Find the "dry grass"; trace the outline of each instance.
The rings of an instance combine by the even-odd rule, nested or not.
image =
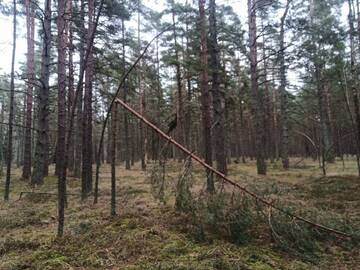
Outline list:
[[[56,197],[50,196],[25,195],[18,201],[20,191],[32,190],[26,183],[19,180],[20,171],[15,169],[12,181],[10,203],[0,202],[0,269],[225,269],[253,269],[258,270],[285,269],[360,269],[359,250],[334,241],[332,245],[325,246],[317,256],[317,263],[312,263],[275,248],[274,243],[264,236],[254,235],[254,241],[243,245],[234,245],[220,238],[199,242],[193,237],[187,222],[188,217],[174,211],[174,197],[170,191],[175,185],[174,181],[181,172],[182,166],[179,162],[168,162],[167,173],[170,184],[168,197],[165,206],[153,198],[147,178],[151,170],[152,163],[147,173],[142,172],[138,164],[130,171],[124,170],[122,165],[117,167],[117,217],[110,219],[110,169],[107,165],[102,167],[100,182],[100,199],[97,205],[92,205],[92,197],[82,203],[79,197],[69,196],[66,212],[66,220],[65,235],[63,239],[56,239],[57,212]],[[327,178],[323,178],[316,162],[305,160],[299,164],[300,168],[292,168],[288,171],[282,170],[279,163],[269,164],[268,177],[256,176],[255,163],[238,164],[232,163],[229,170],[230,177],[252,190],[268,198],[296,206],[300,212],[312,211],[324,216],[336,215],[339,219],[345,219],[353,224],[360,225],[360,180],[355,176],[357,170],[353,159],[345,160],[345,170],[340,161],[329,165]],[[205,177],[202,168],[195,165],[193,170],[195,181],[193,191],[198,193],[203,190]],[[47,177],[44,185],[35,189],[37,191],[56,192],[56,177]],[[71,178],[68,180],[69,193],[80,193],[80,180]],[[0,195],[3,196],[3,182],[0,182]],[[300,160],[294,159],[293,164]]]

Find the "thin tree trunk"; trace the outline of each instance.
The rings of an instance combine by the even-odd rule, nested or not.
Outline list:
[[[144,125],[141,121],[139,124],[140,139],[140,143],[139,144],[140,150],[141,166],[142,170],[146,170],[146,160],[147,142]],[[145,92],[143,80],[142,62],[140,59],[139,68],[138,81],[139,85],[140,99],[140,113],[145,116],[145,108],[146,104],[145,97]],[[138,1],[138,51],[140,55],[141,53],[141,41],[140,30],[141,32],[140,17],[141,1],[139,0]]]
[[[30,0],[25,0],[26,12],[27,39],[27,66],[26,73],[27,81],[26,86],[27,90],[26,99],[26,119],[25,123],[26,129],[25,128],[24,149],[24,161],[23,165],[22,178],[26,180],[30,178],[31,174],[32,154],[32,118],[32,105],[33,101],[32,99],[33,95],[34,79],[35,68],[34,57],[34,38],[35,28],[34,9],[33,5]]]
[[[87,64],[85,68],[85,89],[84,100],[83,123],[82,158],[82,199],[85,199],[92,189],[92,149],[93,151],[92,144],[92,84],[94,69],[94,62],[92,50],[89,45],[94,26],[93,18],[94,16],[94,0],[88,0],[88,20],[87,43],[87,48],[90,48]]]
[[[350,40],[351,65],[350,82],[352,93],[354,106],[356,126],[356,134],[357,154],[357,158],[359,158],[360,154],[360,113],[359,100],[359,96],[357,88],[358,87],[357,74],[355,49],[354,38],[355,31],[354,26],[354,22],[353,24],[354,19],[351,0],[348,0],[349,8],[349,24],[350,32],[349,30]],[[360,177],[360,167],[358,167],[358,173]],[[351,114],[351,112],[349,109],[349,113]],[[359,30],[360,32],[360,27]]]
[[[263,106],[262,97],[259,91],[258,80],[258,71],[257,66],[258,62],[257,57],[257,40],[256,17],[256,0],[248,0],[249,39],[250,55],[250,68],[251,82],[252,104],[252,109],[255,120],[255,151],[257,162],[257,173],[265,175],[266,173],[266,165],[264,152],[265,140],[265,136],[263,128],[263,121],[264,117],[263,112]]]
[[[125,111],[124,114],[124,133],[125,159],[125,169],[130,171],[131,167],[131,159],[130,146],[129,125],[129,116],[127,111]],[[122,20],[122,57],[123,67],[125,71],[126,66],[126,62],[125,55],[126,54],[125,47],[125,23],[123,17]],[[124,93],[123,97],[125,102],[128,102],[128,88],[126,82],[124,85]]]
[[[82,165],[82,156],[83,130],[83,87],[83,81],[80,82],[80,88],[78,94],[78,99],[76,107],[76,125],[74,142],[75,146],[74,175],[76,177],[81,177]],[[84,66],[85,48],[84,44],[86,39],[85,18],[85,5],[84,0],[80,0],[80,27],[81,31],[80,36],[80,49],[79,47],[80,53],[80,74],[84,72],[85,67]]]
[[[283,168],[287,170],[289,167],[289,145],[288,122],[288,94],[286,90],[286,78],[285,55],[285,22],[288,12],[290,5],[291,0],[287,0],[287,3],[283,14],[280,21],[280,32],[279,41],[280,45],[279,52],[280,76],[280,85],[279,89],[280,95],[280,123],[281,127],[280,134],[281,156]]]
[[[223,90],[220,86],[220,76],[219,72],[221,69],[220,65],[220,61],[219,48],[217,38],[216,6],[215,0],[210,0],[209,5],[209,30],[210,34],[209,41],[210,65],[211,69],[210,69],[212,77],[212,86],[211,91],[213,98],[213,112],[214,117],[213,121],[214,127],[215,154],[215,158],[217,163],[217,168],[221,173],[227,174],[226,154],[225,149],[225,125],[224,127],[225,119],[224,113],[225,109],[225,94]]]
[[[116,214],[116,140],[117,120],[117,105],[115,105],[112,110],[111,120],[111,212],[111,216],[115,216]]]
[[[73,106],[74,100],[74,73],[73,56],[74,52],[73,37],[72,11],[72,0],[67,0],[66,5],[67,22],[68,44],[68,105],[68,124],[71,120],[69,119],[72,117],[70,112]],[[69,147],[68,163],[68,167],[70,172],[74,172],[74,135],[73,133],[68,143]]]
[[[9,200],[11,173],[12,154],[13,140],[13,129],[14,107],[14,91],[15,93],[14,76],[15,57],[16,51],[16,27],[17,29],[16,19],[17,15],[16,0],[13,0],[13,38],[12,53],[11,72],[10,85],[9,116],[8,125],[9,123],[8,132],[7,157],[7,166],[5,183],[4,200],[7,201]]]
[[[172,10],[173,34],[174,43],[175,51],[175,63],[174,63],[176,71],[176,75],[177,95],[177,116],[176,114],[177,120],[177,124],[176,128],[178,140],[181,143],[185,142],[184,141],[184,129],[183,118],[184,114],[183,103],[182,79],[180,61],[179,53],[176,30],[176,25],[175,12],[173,8]],[[180,150],[178,153],[178,159],[182,159],[183,154]]]

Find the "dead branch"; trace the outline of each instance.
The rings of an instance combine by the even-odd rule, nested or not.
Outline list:
[[[253,198],[257,201],[278,211],[286,215],[302,222],[306,223],[311,226],[336,235],[349,238],[353,238],[353,236],[347,233],[330,228],[324,225],[313,222],[303,217],[297,215],[284,209],[279,207],[268,201],[262,198],[253,192],[242,186],[229,178],[225,175],[208,164],[199,157],[183,146],[176,141],[171,137],[166,134],[156,126],[149,121],[122,100],[117,97],[116,102],[118,103],[149,127],[151,128],[161,136],[183,152],[199,163],[204,167],[221,178],[227,183],[233,186],[247,194]]]

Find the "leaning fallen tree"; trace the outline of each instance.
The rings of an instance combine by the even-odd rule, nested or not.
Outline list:
[[[125,109],[131,113],[137,118],[153,130],[160,136],[166,140],[180,150],[204,167],[222,179],[226,183],[238,189],[247,194],[259,202],[288,216],[297,220],[301,221],[314,227],[322,230],[336,235],[342,237],[353,239],[352,235],[314,222],[310,220],[295,214],[275,205],[271,202],[270,202],[259,196],[253,192],[242,186],[208,164],[203,160],[185,147],[179,143],[170,136],[165,133],[160,129],[135,110],[122,100],[116,97],[115,102],[121,105]]]

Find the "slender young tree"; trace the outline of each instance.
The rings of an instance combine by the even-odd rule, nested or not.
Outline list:
[[[285,54],[285,23],[286,19],[290,6],[291,0],[287,0],[284,12],[280,20],[279,51],[279,56],[280,84],[279,88],[280,96],[280,123],[281,127],[280,134],[281,154],[282,164],[284,169],[289,169],[289,159],[288,155],[289,151],[289,145],[288,122],[288,94],[286,90],[286,77]]]
[[[111,212],[110,210],[111,216],[115,216],[116,214],[116,150],[117,120],[117,109],[118,111],[117,105],[115,105],[112,110],[111,119],[111,146],[110,150],[111,154]]]
[[[10,98],[9,102],[10,110],[9,108],[8,132],[7,155],[7,164],[5,184],[4,198],[5,202],[9,200],[10,187],[11,175],[11,166],[13,154],[12,148],[13,146],[13,131],[14,109],[14,94],[15,90],[14,77],[14,71],[16,51],[16,38],[17,20],[16,22],[17,13],[16,0],[13,0],[13,33],[12,56],[11,68],[10,85]]]

